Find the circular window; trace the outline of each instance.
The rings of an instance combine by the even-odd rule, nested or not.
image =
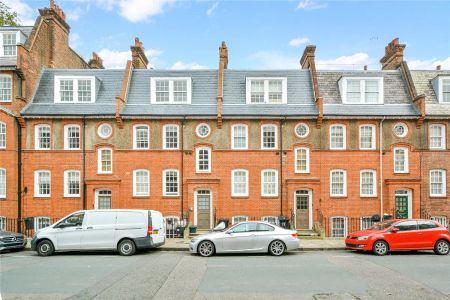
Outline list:
[[[100,137],[105,139],[110,137],[112,133],[112,128],[110,124],[104,123],[98,127],[98,134]]]
[[[308,125],[304,123],[299,123],[295,128],[295,132],[298,137],[302,138],[306,137],[309,133],[309,129]]]
[[[203,138],[207,137],[210,133],[210,128],[207,124],[203,123],[201,124],[199,124],[196,129],[196,133],[199,137]]]
[[[406,124],[402,123],[398,123],[396,124],[395,124],[393,129],[394,133],[397,137],[404,137],[406,136],[408,132],[408,128]]]

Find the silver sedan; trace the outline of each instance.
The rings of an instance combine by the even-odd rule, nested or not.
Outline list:
[[[202,256],[207,257],[217,253],[269,253],[276,256],[282,255],[286,251],[299,249],[299,242],[296,231],[284,229],[266,222],[243,222],[235,225],[230,228],[226,229],[222,226],[218,225],[213,232],[194,237],[191,241],[189,247],[191,253],[196,253]]]

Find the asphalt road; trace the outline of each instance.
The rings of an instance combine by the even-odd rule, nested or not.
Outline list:
[[[43,258],[30,251],[4,254],[0,256],[0,291],[3,299],[92,299],[284,299],[450,299],[450,256],[438,256],[430,252],[404,253],[378,257],[368,254],[340,251],[308,252],[296,252],[280,257],[273,257],[266,255],[238,255],[218,256],[206,259],[183,252],[154,251],[143,253],[130,257],[122,257],[112,253],[67,253]]]

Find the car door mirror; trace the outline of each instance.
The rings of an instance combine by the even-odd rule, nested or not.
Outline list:
[[[225,228],[225,223],[223,222],[219,223],[213,230],[214,231],[221,231],[225,229],[226,227]]]
[[[393,233],[397,233],[399,230],[399,228],[395,227],[391,229],[392,234]]]

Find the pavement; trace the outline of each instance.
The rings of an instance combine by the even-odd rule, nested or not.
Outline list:
[[[297,251],[278,257],[263,254],[257,255],[221,255],[205,258],[179,251],[152,250],[138,253],[130,257],[124,257],[111,252],[73,253],[60,253],[50,257],[40,257],[31,251],[12,252],[0,255],[0,299],[180,299],[311,299],[315,300],[330,299],[393,299],[397,300],[410,299],[450,299],[450,256],[439,256],[430,251],[396,253],[382,257],[373,255],[340,250],[334,251]]]

